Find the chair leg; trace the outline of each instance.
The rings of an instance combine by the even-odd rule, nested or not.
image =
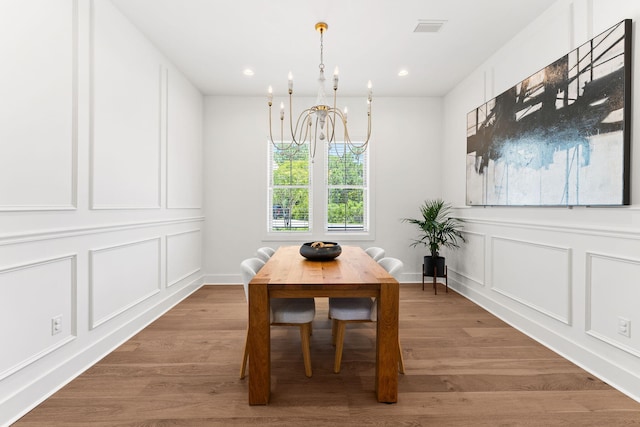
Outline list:
[[[300,325],[300,329],[301,341],[304,363],[305,369],[305,374],[308,378],[312,376],[311,360],[310,353],[310,331],[311,327],[309,322],[305,324]]]
[[[345,332],[346,326],[346,322],[342,321],[337,321],[337,328],[335,340],[336,348],[335,358],[334,365],[334,373],[339,373],[340,371],[342,355],[344,339]]]
[[[245,377],[246,368],[248,359],[248,340],[249,336],[248,335],[249,333],[247,329],[247,336],[245,342],[243,357],[243,359],[240,374],[240,379],[244,379]]]
[[[339,322],[335,319],[332,319],[332,345],[335,346],[336,346],[336,340],[337,322]]]
[[[398,340],[398,357],[399,371],[401,374],[405,374],[404,362],[403,357],[402,349],[399,338]]]

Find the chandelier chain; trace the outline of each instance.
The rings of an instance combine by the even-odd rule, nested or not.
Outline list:
[[[323,38],[324,30],[320,30],[320,59],[319,70],[323,72],[325,67],[323,59]]]

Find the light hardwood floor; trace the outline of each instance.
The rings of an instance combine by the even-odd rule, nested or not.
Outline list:
[[[246,330],[247,307],[242,286],[211,286],[203,287],[19,420],[15,426],[220,426],[257,424],[284,426],[373,426],[377,425],[434,426],[605,426],[640,425],[640,404],[542,346],[454,292],[433,294],[432,290],[421,291],[421,285],[402,284],[400,294],[400,334],[404,355],[406,374],[400,376],[398,404],[376,403],[373,389],[375,336],[375,324],[350,324],[346,332],[341,374],[332,373],[333,357],[326,299],[317,299],[317,312],[311,337],[313,378],[305,378],[298,328],[272,327],[272,398],[269,406],[248,406],[247,379],[239,380],[239,371]]]

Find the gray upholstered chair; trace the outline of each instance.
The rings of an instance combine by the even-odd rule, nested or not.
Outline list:
[[[256,252],[257,257],[259,258],[266,263],[269,259],[275,252],[275,249],[274,249],[270,247],[260,247]]]
[[[300,332],[306,377],[311,377],[312,373],[310,353],[310,345],[311,323],[315,316],[315,303],[313,298],[270,298],[270,321],[271,325],[284,326],[300,326]],[[249,283],[255,275],[265,263],[260,258],[250,258],[242,261],[241,265],[242,279],[246,298],[248,303],[249,293]],[[248,330],[245,345],[240,375],[241,379],[245,377],[246,368],[248,357]]]
[[[378,261],[385,256],[385,251],[383,248],[377,247],[370,247],[365,249],[365,252],[370,256],[376,261]]]
[[[347,323],[362,322],[375,322],[377,319],[377,303],[375,298],[329,298],[329,316],[332,320],[332,335],[333,343],[336,347],[334,366],[334,372],[339,374],[341,363],[345,332]],[[396,258],[386,257],[378,261],[383,268],[397,280],[403,267],[402,261]],[[398,355],[399,369],[400,373],[404,374],[404,364],[400,342],[398,338]]]

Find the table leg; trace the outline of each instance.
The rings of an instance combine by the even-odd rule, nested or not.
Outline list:
[[[399,296],[399,286],[396,281],[395,283],[382,283],[380,286],[380,296],[377,300],[378,304],[377,316],[376,365],[376,388],[377,398],[378,402],[393,403],[397,402],[398,390],[398,330]]]
[[[270,394],[270,334],[269,301],[267,284],[249,284],[249,291],[249,405],[268,405]]]

